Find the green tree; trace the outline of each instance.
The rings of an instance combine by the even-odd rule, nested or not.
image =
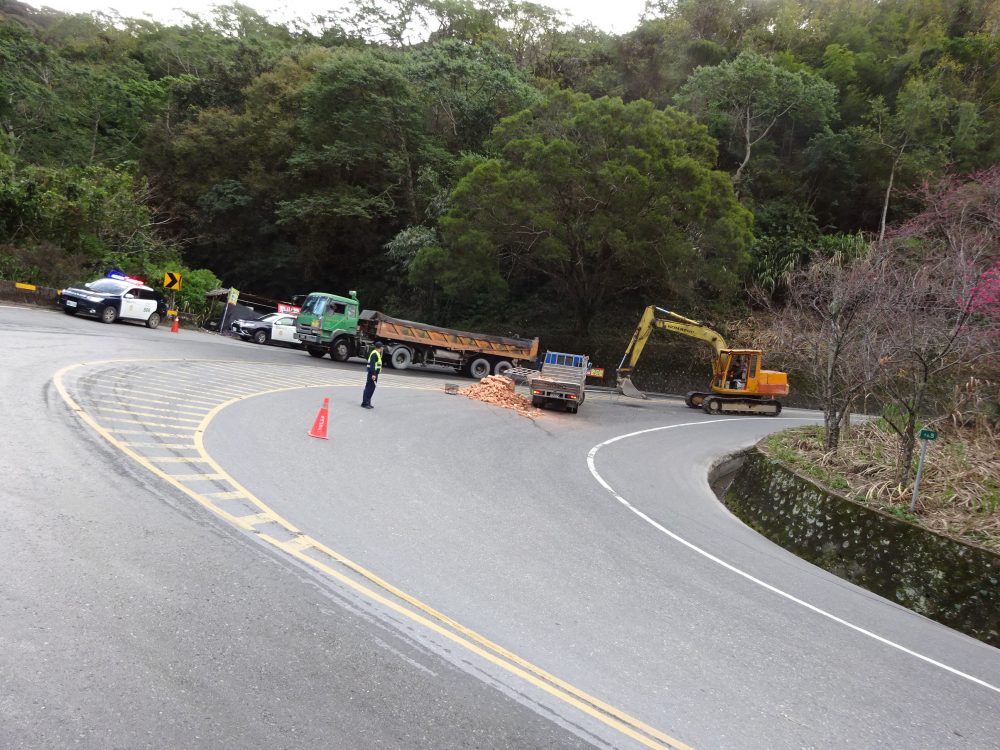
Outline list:
[[[785,69],[754,53],[744,52],[731,62],[724,62],[716,66],[698,68],[687,81],[675,99],[679,106],[691,112],[708,124],[711,131],[724,141],[732,140],[738,144],[738,162],[733,173],[733,182],[738,184],[750,160],[754,148],[771,134],[780,122],[790,121],[805,129],[818,130],[832,119],[837,93],[831,84],[810,71]]]
[[[473,161],[451,196],[453,207],[440,221],[453,271],[486,265],[494,276],[525,276],[542,280],[561,305],[572,312],[578,334],[585,337],[597,312],[622,295],[665,294],[688,303],[696,297],[717,298],[733,294],[747,262],[751,217],[738,204],[725,174],[713,170],[715,147],[704,128],[677,110],[659,110],[646,100],[625,104],[620,100],[563,92],[551,92],[546,101],[502,121],[491,138],[492,158]],[[440,255],[439,249],[421,250],[413,263],[419,268],[428,252]]]

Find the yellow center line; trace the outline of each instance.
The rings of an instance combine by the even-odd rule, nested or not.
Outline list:
[[[248,520],[266,516],[269,522],[279,525],[294,535],[291,540],[283,541],[262,532],[259,537],[288,554],[348,586],[372,600],[423,626],[621,733],[654,750],[691,750],[689,746],[547,672],[401,590],[354,562],[301,532],[227,473],[205,450],[203,436],[209,424],[223,409],[246,398],[280,393],[303,388],[338,387],[327,384],[273,388],[235,397],[214,407],[202,420],[194,435],[197,450],[215,474],[172,475],[161,470],[149,459],[137,453],[115,438],[72,400],[63,382],[64,374],[84,364],[63,367],[53,378],[58,391],[73,411],[100,435],[153,473],[179,489],[197,502],[231,523],[242,528],[248,528]],[[249,516],[235,516],[213,503],[212,499],[242,499],[257,507],[260,512]],[[219,478],[235,488],[235,492],[199,493],[187,486],[185,481]],[[315,558],[311,551],[319,552],[386,592],[386,596]]]

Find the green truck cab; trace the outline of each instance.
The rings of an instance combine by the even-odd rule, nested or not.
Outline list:
[[[327,293],[315,292],[307,296],[296,319],[296,335],[311,356],[321,358],[329,351],[332,358],[338,361],[345,361],[354,354],[356,336],[359,322],[360,306],[356,292],[350,291],[348,297]]]

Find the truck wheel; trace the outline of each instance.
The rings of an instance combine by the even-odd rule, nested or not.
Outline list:
[[[537,397],[532,397],[532,406],[539,409],[543,408],[545,403],[544,399]]]
[[[310,356],[317,358],[322,358],[326,352],[323,349],[314,347],[307,347],[307,350]]]
[[[399,346],[392,351],[389,358],[389,364],[394,368],[400,370],[405,370],[412,364],[413,356],[411,350],[405,346]]]
[[[572,414],[576,414],[578,411],[578,405],[573,405],[571,406],[567,406],[567,412]]]
[[[493,374],[499,376],[503,375],[514,367],[510,361],[502,360],[497,362],[494,366],[493,370]]]
[[[485,357],[477,357],[471,361],[468,367],[469,376],[475,379],[481,379],[488,376],[491,370],[491,364]]]
[[[330,352],[331,357],[334,361],[343,362],[348,360],[351,353],[351,349],[349,343],[344,339],[339,339],[334,342]]]

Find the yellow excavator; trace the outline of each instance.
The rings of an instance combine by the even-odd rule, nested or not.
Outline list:
[[[747,413],[777,416],[782,408],[777,398],[789,394],[787,373],[761,369],[762,350],[756,349],[730,349],[721,335],[702,323],[657,306],[648,306],[643,314],[617,370],[618,390],[624,395],[637,398],[647,397],[631,383],[631,376],[653,329],[663,329],[705,341],[713,347],[714,355],[712,362],[713,375],[709,392],[694,391],[686,394],[685,403],[692,408],[702,408],[707,414]]]

